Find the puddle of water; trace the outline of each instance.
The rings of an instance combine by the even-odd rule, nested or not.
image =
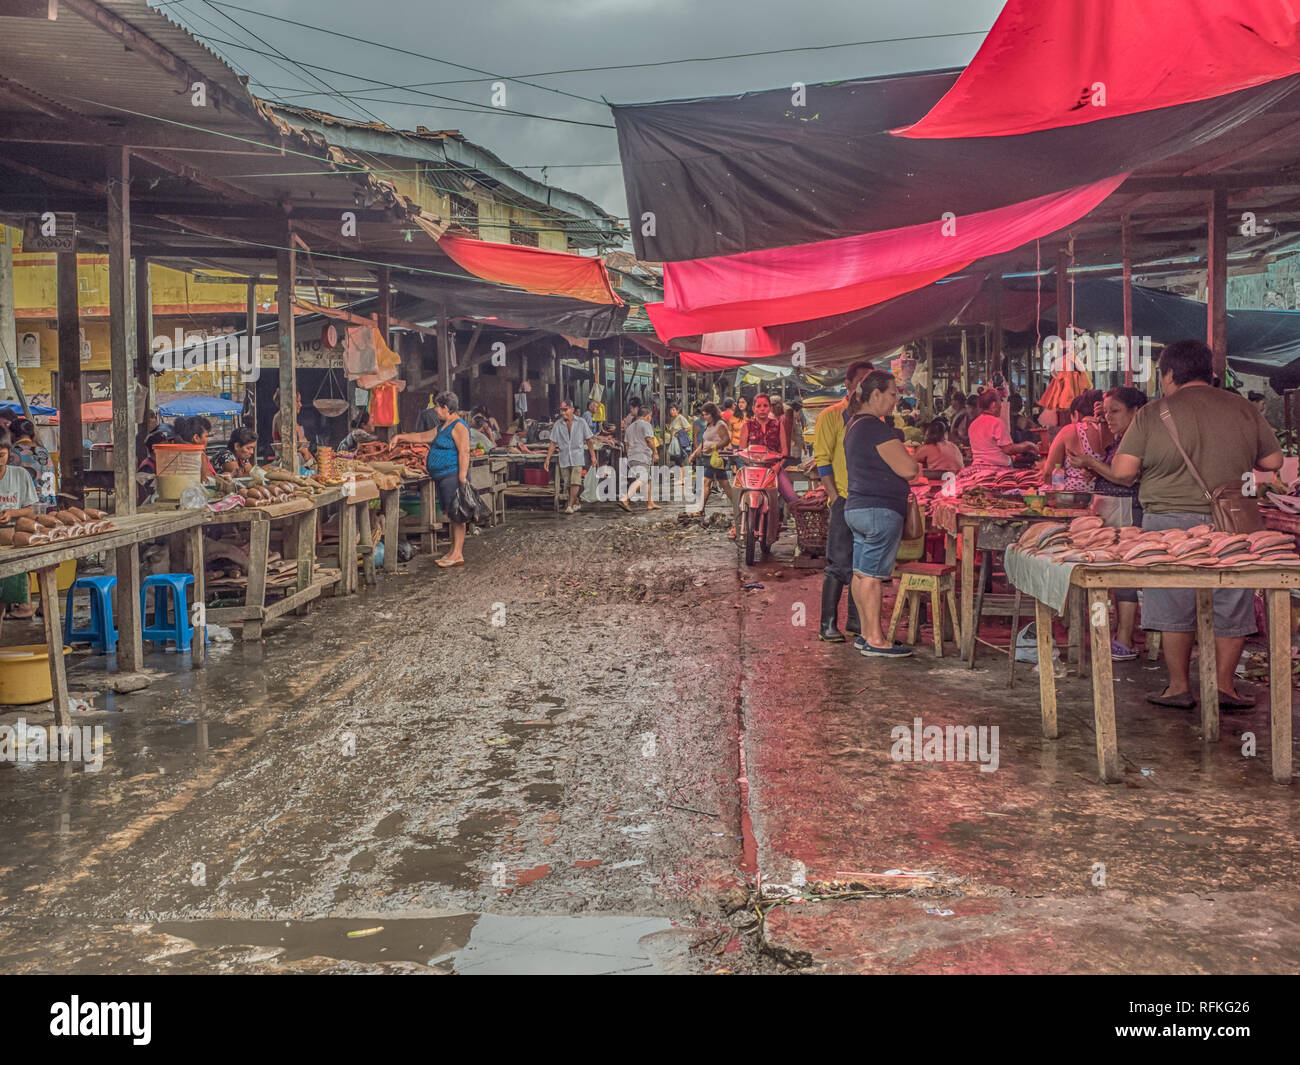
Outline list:
[[[460,975],[579,975],[654,974],[682,969],[687,948],[687,939],[673,934],[669,919],[619,916],[506,916],[466,914],[428,919],[326,919],[289,921],[207,920],[165,922],[152,925],[152,931],[188,941],[198,950],[266,947],[280,952],[279,961],[285,963],[316,957],[363,963],[403,962],[450,967]],[[368,931],[363,937],[347,934]]]

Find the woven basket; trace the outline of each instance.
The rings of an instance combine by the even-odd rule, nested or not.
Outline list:
[[[830,511],[825,505],[805,508],[796,505],[794,512],[797,545],[802,552],[814,555],[824,555],[827,541]]]

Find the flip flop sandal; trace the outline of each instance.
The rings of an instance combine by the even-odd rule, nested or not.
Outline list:
[[[1196,708],[1196,700],[1188,693],[1173,695],[1167,695],[1157,692],[1146,695],[1146,701],[1154,705],[1184,710],[1190,710]]]
[[[1219,706],[1221,710],[1230,711],[1253,709],[1256,705],[1256,700],[1252,697],[1243,697],[1229,694],[1219,691]]]
[[[619,499],[618,505],[621,509],[628,513],[632,512],[629,504],[625,501]]]

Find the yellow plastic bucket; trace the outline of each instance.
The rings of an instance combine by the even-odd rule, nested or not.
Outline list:
[[[157,495],[162,500],[179,500],[185,489],[201,483],[205,447],[197,444],[171,443],[154,444]]]
[[[56,570],[56,586],[59,593],[66,592],[76,578],[76,559],[70,559],[59,564]],[[36,573],[32,572],[29,576],[29,591],[31,595],[37,595],[39,591]]]
[[[45,644],[0,647],[0,704],[13,705],[25,705],[51,701],[52,690],[48,649]],[[72,652],[66,647],[62,650],[65,656]]]

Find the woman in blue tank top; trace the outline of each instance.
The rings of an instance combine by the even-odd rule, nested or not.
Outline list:
[[[405,442],[428,443],[427,469],[434,483],[443,513],[448,514],[459,485],[467,481],[469,473],[469,428],[458,415],[459,399],[455,392],[447,391],[435,396],[434,409],[440,424],[434,429],[420,433],[400,433],[391,438],[390,445]],[[447,553],[436,564],[444,568],[464,564],[463,550],[466,528],[464,523],[450,522],[451,534],[451,546]]]

